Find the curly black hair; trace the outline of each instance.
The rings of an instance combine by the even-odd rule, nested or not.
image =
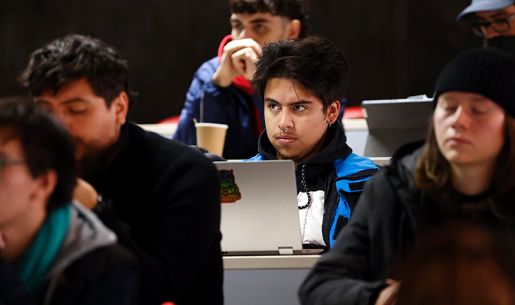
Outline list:
[[[258,12],[265,13],[267,12],[273,15],[282,16],[286,17],[292,20],[297,18],[301,23],[301,29],[299,37],[300,38],[306,37],[308,30],[308,19],[309,17],[307,13],[307,0],[229,0],[230,13],[243,13],[254,14]]]
[[[98,39],[77,34],[73,34],[57,39],[31,53],[28,65],[19,78],[19,82],[28,89],[31,95],[37,96],[46,90],[51,90],[55,94],[65,85],[72,81],[85,78],[91,86],[95,94],[103,98],[109,107],[113,100],[123,91],[129,95],[128,72],[128,65],[126,60],[121,58],[117,51],[111,46]]]
[[[284,78],[293,80],[297,82],[316,96],[321,99],[326,109],[335,100],[341,101],[345,94],[348,83],[348,74],[349,66],[343,54],[336,45],[329,40],[321,37],[314,36],[298,40],[288,40],[280,41],[268,44],[263,50],[263,54],[257,63],[257,68],[253,80],[253,84],[260,94],[263,95],[268,80],[272,78]]]

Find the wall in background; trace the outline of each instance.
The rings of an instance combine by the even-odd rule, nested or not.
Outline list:
[[[192,75],[203,61],[215,56],[220,39],[230,31],[226,1],[188,0],[184,1],[138,0],[0,0],[0,96],[23,94],[15,79],[25,66],[29,55],[32,51],[53,39],[71,33],[80,33],[98,37],[115,46],[129,61],[131,86],[138,94],[138,103],[131,112],[130,118],[139,123],[152,123],[180,112]],[[330,38],[340,46],[351,64],[351,80],[348,97],[351,104],[358,104],[363,99],[396,98],[425,93],[430,94],[436,77],[446,61],[464,48],[481,44],[480,40],[472,35],[466,24],[458,24],[455,20],[457,13],[468,4],[467,0],[412,1],[408,0],[375,0],[373,4],[361,1],[341,0],[312,0],[310,4],[310,32]]]

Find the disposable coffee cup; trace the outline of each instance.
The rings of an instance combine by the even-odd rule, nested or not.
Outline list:
[[[224,124],[208,123],[195,123],[196,130],[197,146],[198,146],[207,150],[211,153],[222,156],[228,125]]]

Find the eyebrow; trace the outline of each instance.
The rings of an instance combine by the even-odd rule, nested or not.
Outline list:
[[[263,23],[270,23],[270,20],[269,20],[265,18],[257,18],[249,21],[250,24]],[[239,19],[234,17],[230,19],[230,23],[236,23],[240,24],[244,23]]]
[[[74,97],[63,101],[59,104],[69,104],[77,102],[85,102],[90,103],[90,101],[86,99],[78,97]],[[43,98],[35,98],[35,102],[38,103],[50,103],[49,101]]]
[[[311,104],[314,102],[307,100],[300,100],[295,102],[287,104],[286,106],[303,105],[307,104]],[[268,102],[280,104],[282,105],[281,103],[271,98],[267,97],[266,99],[265,97],[265,102]]]

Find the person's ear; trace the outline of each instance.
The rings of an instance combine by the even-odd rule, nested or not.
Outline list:
[[[47,202],[49,198],[55,189],[57,182],[57,174],[55,170],[48,170],[47,172],[42,174],[35,179],[35,186],[33,194],[34,198],[44,202]]]
[[[114,99],[111,105],[112,108],[115,114],[116,119],[116,123],[119,125],[123,125],[126,121],[127,113],[128,115],[129,103],[129,98],[126,92],[125,91],[121,91],[118,96]]]
[[[326,117],[328,125],[331,125],[335,123],[338,117],[340,109],[341,106],[339,101],[337,100],[336,100],[332,102],[331,103],[328,107],[326,113]]]
[[[297,19],[294,19],[289,22],[289,26],[288,26],[286,38],[289,39],[295,39],[299,38],[301,31],[301,21]]]

